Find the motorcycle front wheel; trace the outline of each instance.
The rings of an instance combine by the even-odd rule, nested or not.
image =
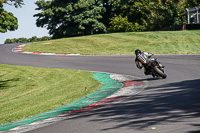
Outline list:
[[[168,76],[167,75],[157,67],[154,67],[153,69],[156,74],[157,74],[164,79]]]

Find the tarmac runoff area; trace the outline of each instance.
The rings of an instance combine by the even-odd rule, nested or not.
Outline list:
[[[90,94],[78,100],[62,106],[47,112],[26,118],[1,125],[0,126],[0,133],[7,132],[17,133],[29,131],[38,128],[46,126],[57,122],[66,119],[67,116],[71,114],[76,113],[84,112],[96,109],[101,107],[104,106],[116,103],[118,103],[123,99],[126,97],[133,96],[141,92],[148,85],[147,81],[140,80],[139,78],[133,76],[127,75],[116,74],[100,73],[93,73],[93,78],[100,81],[103,84],[101,88],[93,93]]]

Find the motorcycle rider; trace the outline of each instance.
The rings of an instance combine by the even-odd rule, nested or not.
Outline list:
[[[151,73],[151,71],[149,67],[149,62],[150,64],[151,59],[150,59],[153,54],[151,53],[146,52],[142,52],[138,49],[135,50],[135,54],[136,56],[135,61],[137,68],[142,69],[143,66],[144,68],[144,74],[146,75],[150,75]],[[164,68],[164,65],[163,67],[157,59],[156,60],[161,68]],[[155,75],[151,75],[154,77],[155,77]]]

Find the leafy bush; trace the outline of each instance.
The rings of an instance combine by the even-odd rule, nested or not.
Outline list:
[[[139,23],[134,23],[133,25],[133,23],[128,21],[128,17],[126,16],[127,17],[123,17],[120,15],[117,16],[116,14],[115,17],[111,19],[110,25],[112,25],[108,28],[108,32],[128,32],[137,31],[141,31],[145,30],[145,27],[141,25],[137,24]]]
[[[111,26],[108,28],[108,32],[128,32],[133,31],[133,27],[134,25],[130,22],[128,20],[127,16],[125,17],[123,17],[120,15],[117,16],[116,14],[115,17],[110,19],[111,20],[110,23]]]

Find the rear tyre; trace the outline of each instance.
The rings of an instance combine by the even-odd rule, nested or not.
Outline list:
[[[153,69],[158,75],[164,79],[168,76],[167,75],[157,67],[154,67]]]

